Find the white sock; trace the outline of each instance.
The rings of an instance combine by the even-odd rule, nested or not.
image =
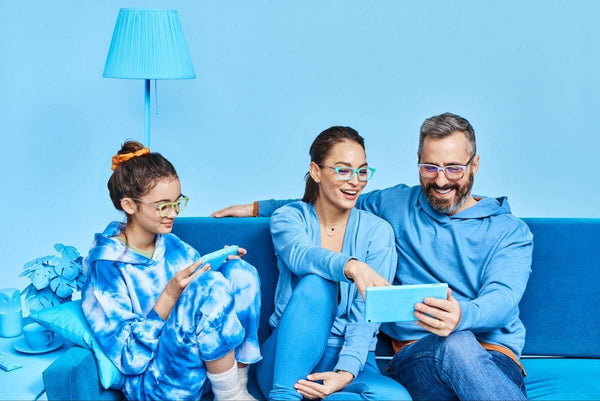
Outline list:
[[[242,387],[246,387],[248,380],[248,374],[249,368],[250,367],[246,366],[242,368],[238,367],[237,369],[238,373],[238,378],[239,382],[244,386]]]
[[[207,376],[211,384],[212,390],[215,396],[215,401],[228,400],[256,400],[247,392],[246,387],[241,384],[238,378],[238,370],[235,364],[231,369],[225,372],[217,374],[212,374],[207,371]]]

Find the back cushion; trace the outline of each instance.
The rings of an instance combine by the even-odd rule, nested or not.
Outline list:
[[[600,357],[600,274],[599,251],[600,247],[600,219],[523,218],[534,234],[534,247],[532,273],[524,296],[520,304],[521,316],[527,330],[527,334],[524,355],[554,355],[588,357]],[[259,337],[263,342],[270,333],[268,319],[273,311],[274,294],[278,272],[270,232],[268,218],[177,218],[173,232],[203,254],[219,249],[226,245],[239,245],[249,250],[245,260],[257,267],[261,279],[262,297],[262,311]]]
[[[243,258],[257,268],[261,280],[262,302],[261,317],[259,331],[259,339],[262,343],[269,336],[271,331],[268,320],[274,309],[274,296],[278,272],[275,254],[270,233],[269,218],[193,218],[179,218],[175,220],[173,233],[196,249],[202,255],[222,248],[226,245],[237,245],[246,249],[249,253]]]
[[[534,236],[534,244],[532,274],[520,306],[522,319],[527,331],[525,347],[523,353],[529,355],[555,355],[585,357],[600,357],[600,219],[532,218],[524,219],[529,226]]]

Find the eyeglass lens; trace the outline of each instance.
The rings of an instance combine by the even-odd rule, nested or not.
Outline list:
[[[345,181],[351,180],[354,174],[355,170],[350,168],[337,168],[337,174],[339,179]],[[356,172],[360,181],[366,181],[371,178],[373,174],[373,170],[366,168],[359,168]]]
[[[443,171],[447,179],[453,180],[457,180],[462,178],[464,174],[465,167],[461,166],[452,166],[440,167],[433,165],[420,165],[419,168],[420,175],[425,178],[434,178],[438,175],[438,171]]]

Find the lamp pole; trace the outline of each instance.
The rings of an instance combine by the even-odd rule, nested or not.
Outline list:
[[[150,103],[150,79],[145,79],[145,122],[144,126],[145,134],[145,146],[150,148],[150,108],[151,110]]]

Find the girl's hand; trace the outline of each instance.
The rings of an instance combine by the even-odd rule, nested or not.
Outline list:
[[[176,273],[167,284],[164,292],[172,301],[176,302],[185,288],[199,275],[211,269],[209,262],[200,269],[197,268],[203,263],[202,260],[199,260]]]
[[[236,259],[242,259],[240,258],[247,254],[247,251],[243,248],[239,247],[238,250],[238,255],[231,255],[227,257],[227,260]],[[227,245],[224,248],[230,247]]]
[[[308,375],[306,380],[299,380],[293,387],[304,397],[310,399],[321,399],[342,389],[350,383],[354,378],[353,374],[345,371],[339,371],[335,372],[329,371],[330,372],[315,373]],[[323,384],[318,383],[315,381],[322,381]]]

